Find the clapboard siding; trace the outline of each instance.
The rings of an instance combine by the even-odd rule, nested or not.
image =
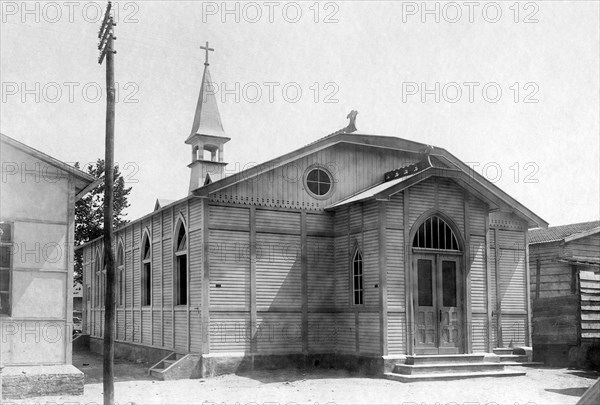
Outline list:
[[[175,313],[175,349],[185,351],[187,350],[188,333],[187,332],[187,311],[183,311],[177,310]]]
[[[256,211],[256,224],[257,232],[271,231],[275,230],[278,232],[300,234],[300,214],[297,212],[277,211],[258,209]]]
[[[406,354],[406,338],[405,334],[406,328],[406,317],[405,313],[399,312],[388,312],[388,322],[387,324],[388,328],[387,332],[388,342],[388,354]]]
[[[250,266],[248,254],[249,232],[210,230],[209,235],[210,240],[208,256],[210,273],[210,294],[211,306],[218,306],[234,308],[249,307],[249,288],[250,276],[249,272]]]
[[[209,228],[224,227],[224,226],[238,228],[242,230],[249,230],[249,210],[248,208],[211,205],[209,208]]]
[[[259,312],[257,315],[257,320],[260,330],[257,340],[257,352],[266,354],[277,353],[300,353],[302,350],[302,322],[300,313],[277,313]]]
[[[308,313],[308,351],[312,353],[331,353],[336,351],[338,341],[336,320],[337,316],[333,313]]]
[[[173,286],[173,270],[172,272],[173,254],[172,239],[170,238],[163,240],[163,244],[162,249],[163,250],[162,265],[164,266],[164,270],[161,275],[162,275],[162,282],[164,287],[162,293],[163,307],[169,307],[173,305],[173,288],[169,288],[168,286]]]
[[[190,314],[190,349],[192,352],[201,353],[202,351],[202,324],[201,320],[200,311],[193,310]]]
[[[524,251],[500,249],[499,272],[500,270],[500,289],[502,308],[502,312],[521,311],[525,311],[527,307],[526,296],[526,290],[525,273],[526,269]]]
[[[234,312],[226,313],[210,312],[210,324],[208,328],[210,352],[214,353],[225,352],[249,352],[251,338],[248,334],[250,323],[249,313],[245,312]]]
[[[379,313],[373,313],[361,312],[359,315],[359,345],[361,354],[381,354],[380,335],[380,330]]]
[[[444,213],[453,220],[461,232],[464,232],[464,192],[462,188],[458,187],[455,183],[450,180],[441,178],[434,179],[437,183],[439,207],[440,211]]]
[[[307,237],[308,250],[307,259],[308,305],[310,310],[321,308],[333,308],[335,305],[335,280],[334,263],[333,244],[331,239],[326,237]]]
[[[379,306],[379,301],[380,290],[379,281],[379,239],[377,230],[372,230],[364,232],[363,261],[363,277],[364,301],[366,306]]]
[[[285,207],[303,209],[321,209],[348,196],[380,182],[384,173],[417,161],[418,157],[413,154],[387,149],[384,153],[383,149],[362,145],[344,143],[338,144],[295,160],[280,167],[274,168],[250,180],[241,182],[219,191],[210,197],[216,201],[226,201],[256,205]],[[305,189],[304,178],[308,170],[317,165],[323,167],[332,174],[334,185],[331,194],[324,199],[312,197]]]
[[[503,314],[502,321],[502,336],[504,345],[508,347],[512,347],[526,344],[526,333],[527,315],[515,315]]]
[[[162,278],[163,269],[161,263],[162,255],[163,253],[161,247],[162,241],[157,235],[157,239],[153,239],[152,250],[152,254],[151,291],[152,300],[151,301],[152,307],[157,308],[161,308],[163,305],[161,298],[163,289],[173,288],[173,286],[165,285],[163,287]]]
[[[404,228],[404,220],[403,216],[404,212],[404,208],[403,193],[396,193],[387,203],[387,210],[386,227],[400,229]]]
[[[256,270],[256,304],[259,311],[271,308],[292,308],[299,309],[302,301],[301,274],[301,251],[300,236],[268,234],[259,233],[256,237],[257,245],[261,253],[257,253]]]
[[[425,212],[431,210],[435,207],[435,188],[432,180],[428,180],[417,184],[410,188],[409,197],[409,230],[415,225],[415,221]]]
[[[142,343],[152,345],[152,313],[150,308],[141,311],[142,325]]]
[[[350,302],[350,276],[349,261],[348,238],[347,234],[334,238],[335,254],[335,307],[348,307]]]
[[[356,322],[354,313],[345,312],[343,313],[338,313],[336,317],[336,351],[342,353],[356,353]]]
[[[471,301],[472,309],[482,311],[487,309],[487,295],[485,249],[485,238],[482,236],[471,236],[470,240],[471,244],[470,249],[470,270],[469,274],[471,285]]]
[[[386,229],[386,261],[387,283],[387,294],[388,310],[393,311],[404,310],[405,304],[405,274],[404,253],[403,230]]]
[[[471,330],[471,334],[472,348],[473,352],[487,352],[488,341],[487,314],[473,314],[472,317]]]
[[[306,213],[306,228],[308,234],[312,234],[316,233],[332,235],[334,231],[334,215],[331,213],[322,213],[318,214]]]

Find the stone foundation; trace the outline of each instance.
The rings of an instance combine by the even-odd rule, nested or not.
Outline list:
[[[54,366],[5,366],[2,371],[2,399],[19,399],[31,397],[54,395],[52,396],[67,395],[82,395],[84,390],[84,373],[72,365],[56,365]]]
[[[194,375],[204,378],[226,374],[232,374],[256,370],[271,370],[287,368],[326,368],[343,369],[360,373],[366,375],[382,375],[384,370],[391,369],[395,363],[403,361],[406,356],[371,356],[335,353],[307,354],[298,353],[288,354],[252,354],[240,352],[232,353],[214,353],[201,355]],[[137,362],[146,362],[150,364],[155,364],[174,351],[161,348],[119,341],[115,341],[115,357]],[[103,338],[89,337],[89,347],[92,352],[103,354]]]
[[[231,374],[256,370],[271,370],[287,368],[298,368],[309,369],[313,368],[342,369],[358,372],[365,375],[383,375],[386,360],[382,357],[357,356],[352,354],[329,353],[315,354],[303,354],[299,353],[289,354],[270,354],[224,353],[202,354],[201,361],[201,375],[206,378],[224,374]]]

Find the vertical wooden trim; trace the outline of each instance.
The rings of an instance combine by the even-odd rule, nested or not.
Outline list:
[[[64,358],[65,364],[72,364],[72,346],[71,342],[73,319],[73,279],[74,257],[74,233],[75,187],[72,175],[68,176],[67,220],[66,233],[66,242],[65,246],[68,247],[66,260],[67,270],[64,282],[66,283],[65,312],[65,337],[64,335],[65,354]],[[81,269],[85,273],[85,267]],[[85,285],[81,287],[85,290]],[[85,261],[82,257],[82,263]]]
[[[471,259],[471,247],[470,224],[470,217],[469,194],[465,191],[463,196],[464,208],[464,235],[465,239],[464,256],[464,265],[463,263],[464,273],[463,277],[464,283],[463,295],[464,299],[464,321],[463,331],[465,332],[465,346],[464,348],[466,353],[472,353],[472,326],[472,307],[471,284],[471,268],[472,264]]]
[[[536,260],[536,282],[535,299],[539,299],[540,291],[541,268],[541,262],[539,258],[539,256]]]
[[[489,260],[490,256],[489,217],[489,210],[487,208],[485,218],[485,258],[484,262],[485,266],[486,288],[486,296],[487,336],[487,351],[491,353],[493,349],[492,332],[492,305],[491,288],[492,284],[490,266]]]
[[[527,241],[527,230],[523,234],[523,239],[525,250],[525,255],[524,259],[525,263],[524,270],[526,273],[526,306],[527,310],[526,331],[526,345],[531,347],[532,343],[532,324],[531,301],[531,288],[530,284],[529,261],[529,247]]]
[[[171,308],[172,328],[171,332],[172,336],[172,346],[174,350],[176,347],[176,320],[175,311],[176,301],[176,297],[174,293],[174,283],[176,279],[175,269],[176,265],[175,261],[174,246],[173,235],[171,231],[171,263],[170,269],[171,275],[171,282],[169,287],[171,288]],[[175,207],[171,207],[170,212],[171,220],[170,222],[172,230],[175,225],[178,218],[177,212]]]
[[[254,205],[250,207],[249,227],[250,249],[250,323],[251,337],[250,344],[252,357],[254,360],[254,354],[257,353],[257,294],[256,271],[257,260],[256,231],[256,208]]]
[[[164,264],[165,263],[164,256],[164,241],[163,237],[164,231],[164,210],[161,210],[160,215],[160,221],[161,257],[161,273],[160,284],[161,290],[160,311],[161,333],[161,341],[160,343],[161,347],[164,347],[164,335],[165,331],[164,324],[164,312],[165,308],[164,301],[164,275],[165,271]]]
[[[203,199],[202,209],[203,225],[203,250],[202,273],[202,278],[201,282],[202,288],[201,324],[202,336],[202,353],[207,355],[210,351],[210,336],[209,332],[210,328],[210,314],[209,310],[210,298],[209,296],[210,288],[209,284],[210,280],[209,257],[209,208],[208,199]]]
[[[187,325],[187,351],[190,352],[191,350],[191,330],[190,307],[191,296],[190,291],[190,253],[189,249],[190,243],[190,228],[191,224],[190,215],[190,202],[189,198],[186,202],[186,223],[183,225],[186,232],[186,238],[187,242],[186,247],[186,310],[187,317],[186,319]]]
[[[405,278],[405,296],[406,318],[406,352],[410,355],[414,354],[414,341],[413,320],[414,316],[413,303],[412,272],[412,264],[411,249],[409,237],[410,236],[409,201],[409,189],[405,189],[403,192],[403,229],[404,233],[403,237],[404,241],[404,256]]]
[[[153,216],[151,216],[150,219],[149,231],[151,255],[150,280],[149,279],[150,287],[150,303],[149,307],[150,315],[150,341],[152,345],[154,344],[153,325],[154,304],[155,300],[153,288],[153,281],[155,274],[154,251],[154,231]],[[143,317],[143,308],[142,310],[142,319]]]
[[[301,216],[300,226],[301,234],[301,278],[302,300],[301,309],[302,307],[302,352],[307,355],[308,351],[308,263],[307,238],[306,211],[302,210],[300,214]]]
[[[386,204],[383,200],[378,202],[379,213],[378,217],[379,233],[379,292],[380,320],[380,351],[384,356],[388,355],[388,309],[387,286],[387,244],[386,231],[387,215]]]
[[[503,347],[502,330],[502,321],[501,298],[501,284],[500,269],[499,265],[500,263],[498,233],[498,229],[493,227],[494,237],[495,261],[495,271],[496,293],[496,306],[497,340],[497,347]]]
[[[438,211],[439,209],[439,180],[437,177],[433,177],[434,197],[434,207],[435,211]]]
[[[143,244],[144,230],[143,223],[141,220],[140,225],[140,248],[138,252],[140,258],[139,262],[140,266],[140,278],[139,282],[140,286],[140,301],[139,312],[140,334],[140,343],[144,344],[143,333],[143,312],[144,302],[142,302],[145,294],[144,289],[144,283],[141,281],[144,280],[144,274],[143,251]],[[149,240],[151,252],[151,258],[152,256],[152,246],[151,235],[149,235],[150,240]],[[152,266],[151,268],[152,272]]]

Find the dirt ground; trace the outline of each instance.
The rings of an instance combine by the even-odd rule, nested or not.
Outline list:
[[[147,376],[148,365],[117,360],[115,366],[115,401],[120,404],[132,403],[139,404],[270,404],[378,404],[446,404],[450,403],[463,404],[575,404],[583,393],[600,375],[596,372],[559,368],[526,368],[528,375],[519,377],[486,378],[452,381],[403,383],[377,378],[367,378],[347,371],[318,369],[308,370],[293,369],[273,371],[262,371],[197,380],[159,381]],[[16,404],[30,403],[45,404],[79,404],[102,403],[102,357],[89,353],[74,353],[73,364],[85,373],[85,391],[82,397],[42,397],[11,401]],[[4,404],[12,404],[6,399]]]

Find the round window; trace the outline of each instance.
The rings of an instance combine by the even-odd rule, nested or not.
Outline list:
[[[323,196],[329,193],[332,187],[332,180],[330,174],[325,170],[321,168],[314,168],[307,173],[306,180],[306,185],[309,191],[316,196]]]

